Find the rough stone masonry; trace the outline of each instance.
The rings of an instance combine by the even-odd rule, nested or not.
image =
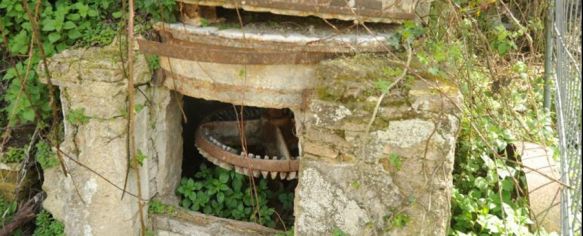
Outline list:
[[[298,112],[300,145],[303,149],[299,182],[296,192],[295,213],[296,219],[295,228],[297,235],[322,235],[340,230],[351,235],[445,235],[449,224],[454,152],[459,121],[455,104],[462,102],[459,92],[455,86],[441,79],[426,75],[414,67],[411,74],[419,74],[418,78],[412,77],[406,78],[404,84],[393,89],[378,108],[378,115],[367,134],[367,127],[380,93],[373,82],[387,78],[385,70],[403,70],[400,66],[391,65],[386,58],[362,55],[351,58],[344,58],[323,62],[319,66],[317,91],[305,113]]]
[[[137,182],[132,170],[129,176],[127,190],[128,194],[121,198],[128,167],[127,146],[127,80],[124,75],[120,54],[119,45],[115,44],[102,48],[67,50],[50,59],[49,69],[52,75],[52,82],[60,88],[65,133],[61,148],[69,175],[65,176],[59,166],[44,170],[44,181],[43,188],[48,195],[42,206],[65,224],[66,235],[138,235],[140,230],[138,214]],[[137,93],[136,144],[139,153],[147,158],[139,168],[141,180],[142,201],[146,201],[155,195],[173,200],[175,190],[179,181],[182,158],[182,142],[175,140],[182,132],[180,111],[175,97],[167,89],[153,89],[147,86],[140,86]],[[145,59],[140,55],[135,62],[135,83],[145,85],[151,78]]]
[[[324,61],[317,66],[316,86],[304,109],[294,109],[301,150],[299,183],[295,193],[295,235],[323,235],[342,232],[352,235],[445,235],[449,222],[454,150],[459,121],[457,106],[462,100],[457,88],[450,82],[428,75],[418,68],[412,68],[411,76],[391,91],[378,108],[378,114],[371,126],[368,125],[380,93],[374,81],[389,79],[384,73],[388,70],[402,70],[401,66],[390,64],[384,57],[360,55],[355,57]],[[46,170],[43,188],[49,195],[43,206],[65,223],[67,235],[137,235],[140,229],[137,217],[138,199],[128,195],[122,200],[120,190],[95,174],[99,173],[118,186],[122,186],[127,168],[126,146],[127,128],[126,83],[119,58],[119,46],[113,45],[102,48],[68,50],[52,58],[49,66],[54,82],[61,90],[65,128],[65,137],[61,148],[66,155],[89,167],[92,171],[67,160],[66,164],[70,173],[66,178],[57,167]],[[150,76],[144,59],[139,57],[136,64],[136,82],[142,85],[138,101],[136,137],[139,151],[147,158],[139,169],[144,200],[156,197],[170,204],[176,204],[175,190],[181,177],[182,150],[180,96],[166,88],[148,83]],[[233,235],[245,235],[252,231],[234,229],[233,225],[248,226],[210,217],[195,216],[190,217],[150,216],[153,222],[178,222],[173,224],[152,223],[153,230],[161,235],[207,235],[222,224],[228,224],[221,233]],[[136,194],[136,178],[130,174],[128,191]],[[69,118],[73,113],[88,118],[81,122]],[[180,231],[172,231],[176,224],[180,225]],[[274,234],[269,230],[259,230],[264,234]]]

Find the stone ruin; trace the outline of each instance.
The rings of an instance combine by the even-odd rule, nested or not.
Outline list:
[[[135,136],[137,149],[147,158],[139,169],[140,189],[135,175],[130,174],[125,198],[121,197],[128,166],[127,155],[127,83],[118,45],[96,48],[67,50],[51,58],[49,66],[54,84],[59,85],[64,118],[64,140],[61,147],[69,173],[66,177],[58,167],[45,170],[43,190],[48,194],[43,206],[64,223],[67,235],[139,235],[141,229],[136,194],[139,188],[146,204],[153,198],[177,208],[173,214],[147,214],[147,227],[157,235],[273,235],[281,231],[256,224],[215,217],[180,209],[175,192],[185,166],[193,161],[185,158],[187,152],[199,152],[216,165],[259,178],[274,178],[286,181],[298,178],[294,204],[294,235],[328,235],[338,231],[351,235],[445,235],[449,224],[454,151],[459,123],[458,108],[462,98],[455,85],[424,72],[422,68],[410,68],[417,76],[394,88],[375,109],[379,97],[373,81],[388,79],[384,69],[402,70],[403,65],[390,61],[381,54],[389,48],[387,41],[395,34],[395,24],[428,13],[429,1],[361,0],[352,1],[248,0],[180,0],[181,23],[159,23],[154,26],[162,38],[158,41],[138,39],[139,52],[159,55],[160,73],[151,74],[144,56],[139,55],[135,64],[135,80],[138,87]],[[232,147],[238,132],[236,122],[216,120],[193,124],[184,120],[189,112],[200,115],[214,114],[215,108],[209,100],[231,105],[264,108],[271,117],[258,116],[249,120],[244,133],[252,137],[261,127],[273,131],[268,141],[255,141],[265,145],[264,153],[247,153]],[[89,119],[85,122],[74,122],[66,117],[81,112]],[[392,222],[398,217],[404,222],[397,227]],[[376,108],[378,113],[373,123],[368,124]],[[371,22],[366,29],[358,24],[363,22]],[[243,28],[238,27],[240,19],[246,23]]]

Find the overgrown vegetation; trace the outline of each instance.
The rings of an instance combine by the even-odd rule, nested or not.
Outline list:
[[[402,38],[409,39],[408,35],[416,35],[409,42],[415,52],[417,62],[424,66],[430,73],[448,78],[459,86],[464,97],[464,104],[458,108],[462,111],[460,134],[457,147],[452,204],[451,235],[527,235],[538,230],[531,228],[534,219],[530,217],[522,170],[519,159],[513,154],[512,144],[518,141],[529,141],[551,146],[556,143],[553,129],[549,126],[550,116],[542,108],[542,44],[535,43],[542,41],[542,23],[544,19],[545,2],[511,1],[448,0],[434,2],[431,15],[421,24],[406,23],[403,27]]]
[[[48,143],[44,141],[43,141],[36,143],[36,149],[35,158],[37,162],[38,162],[42,169],[47,169],[58,165],[59,163],[55,153],[52,151]]]
[[[464,97],[464,103],[461,107],[461,131],[457,147],[450,235],[524,235],[536,231],[530,228],[534,219],[530,217],[519,161],[511,153],[510,144],[520,140],[535,142],[550,146],[555,144],[553,129],[547,125],[551,117],[542,110],[542,93],[541,52],[543,45],[543,23],[546,1],[525,1],[444,0],[433,2],[431,15],[422,23],[405,22],[399,36],[390,40],[396,50],[403,50],[403,45],[409,45],[415,53],[414,61],[435,75],[440,75],[457,83]],[[51,118],[49,93],[44,85],[39,82],[36,69],[40,61],[40,47],[32,43],[32,25],[21,0],[0,0],[0,61],[0,127],[11,127],[45,121]],[[293,204],[293,194],[270,191],[264,179],[257,182],[258,198],[252,197],[247,177],[217,168],[205,168],[192,179],[183,179],[178,192],[183,198],[181,205],[193,210],[228,218],[258,222],[272,227],[280,223],[275,214],[273,202],[290,211]],[[37,15],[45,55],[50,56],[71,47],[103,46],[110,43],[124,26],[125,10],[119,1],[107,0],[60,0],[52,1],[42,0]],[[139,32],[146,33],[150,28],[151,20],[160,19],[174,21],[175,0],[146,0],[137,2]],[[36,146],[35,157],[43,169],[57,166],[58,160],[47,142],[39,142]],[[43,211],[36,220],[38,235],[62,235],[62,226],[53,220]],[[9,219],[16,209],[16,204],[0,199],[0,224]],[[10,148],[2,156],[2,162],[19,162],[24,155],[22,148]],[[85,123],[89,118],[81,111],[65,118],[72,123]],[[166,206],[150,202],[150,211],[157,213],[168,212]],[[382,93],[388,90],[390,83],[380,80],[375,84]],[[392,167],[400,168],[401,162],[398,156],[391,156],[389,161]],[[401,227],[409,218],[394,218],[395,227]],[[36,1],[28,1],[30,10],[35,11]],[[150,58],[149,63],[152,68],[157,66],[156,58]],[[401,71],[387,71],[394,77]],[[358,188],[361,183],[354,183],[353,187]],[[341,230],[334,235],[344,235]]]
[[[59,133],[58,126],[52,126],[50,131],[47,125],[52,120],[60,121],[59,112],[53,113],[53,109],[58,110],[58,107],[51,107],[50,100],[55,99],[58,105],[58,92],[51,97],[46,85],[40,83],[38,69],[43,56],[49,57],[71,47],[103,46],[109,44],[118,36],[122,35],[126,28],[127,10],[126,1],[102,0],[58,0],[54,1],[42,0],[0,0],[0,62],[0,123],[0,150],[2,162],[19,162],[23,159],[25,147],[11,147],[5,150],[5,146],[12,135],[21,135],[12,131],[27,126],[40,126],[40,141],[35,144],[30,152],[43,169],[54,167],[60,163],[49,143],[61,142],[51,134]],[[175,21],[176,2],[172,0],[146,0],[136,2],[136,31],[149,37],[152,22],[160,20],[171,22]],[[58,224],[43,211],[38,215],[36,235],[63,235],[63,226]],[[90,118],[84,115],[83,110],[71,112],[66,119],[73,123],[84,124]],[[3,222],[10,219],[7,209],[2,205],[3,214],[0,218]],[[38,40],[33,37],[37,25],[40,36]],[[17,203],[13,203],[15,209]]]
[[[24,160],[25,154],[25,150],[23,146],[23,148],[9,147],[4,153],[0,153],[0,162],[5,163],[18,163]]]
[[[11,126],[34,122],[37,114],[40,121],[50,117],[50,109],[48,93],[44,85],[40,84],[36,70],[41,54],[38,46],[32,43],[33,28],[25,8],[20,0],[1,0],[0,5],[0,34],[3,44],[0,48],[0,57],[10,65],[4,74],[0,72],[1,84],[7,89],[0,97],[6,105],[0,111],[3,116],[8,118],[2,122],[9,122]],[[82,47],[108,45],[120,31],[124,29],[125,17],[124,7],[120,1],[106,0],[102,1],[92,0],[70,1],[72,0],[42,1],[30,0],[28,5],[29,11],[35,11],[37,2],[40,3],[37,15],[43,45],[44,53],[48,57],[73,46]],[[157,20],[174,21],[175,1],[171,0],[156,1],[152,0],[136,1],[138,28],[138,32],[144,33],[151,28],[151,22]]]
[[[17,205],[16,202],[7,200],[1,194],[0,196],[0,226],[2,226],[9,222],[11,220],[17,209]]]
[[[64,236],[64,225],[60,222],[53,218],[49,212],[42,210],[37,216],[35,222],[36,227],[34,233],[35,236]]]
[[[193,210],[220,217],[254,222],[271,227],[282,226],[284,227],[292,225],[293,219],[291,214],[293,206],[293,193],[286,189],[281,184],[275,192],[268,187],[268,181],[265,179],[259,179],[255,180],[257,197],[253,195],[252,186],[248,177],[219,167],[214,167],[210,168],[203,164],[201,164],[200,171],[195,174],[194,178],[183,178],[177,191],[182,198],[180,206]],[[281,211],[276,215],[276,208]]]

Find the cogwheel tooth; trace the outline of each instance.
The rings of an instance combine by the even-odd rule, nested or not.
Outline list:
[[[232,170],[233,166],[230,164],[223,162],[219,162],[219,166],[224,169],[228,170]]]
[[[273,160],[278,160],[278,157],[277,156],[273,156],[272,159]]]
[[[233,153],[233,154],[237,154],[237,150],[235,150],[235,149],[228,146],[227,147],[227,151]]]
[[[269,160],[271,158],[267,155],[265,155],[263,159],[265,160]]]
[[[240,155],[240,157],[245,157],[246,156],[245,152],[241,152]]]
[[[238,166],[235,166],[235,171],[240,174],[245,174],[243,170],[244,169]]]
[[[261,171],[261,174],[263,178],[267,179],[268,175],[269,175],[269,171]]]
[[[254,154],[250,153],[248,154],[248,158],[254,158],[255,157]]]
[[[278,175],[278,172],[277,171],[274,171],[270,172],[270,174],[272,179],[276,179]]]
[[[252,172],[254,177],[259,177],[260,175],[260,171],[258,170],[253,170]]]
[[[210,162],[214,164],[215,162],[215,158],[209,155],[205,156],[205,158]]]
[[[287,180],[292,180],[297,178],[297,172],[295,171],[291,172],[290,172],[287,177]]]
[[[285,180],[287,175],[287,173],[283,172],[280,173],[280,178],[281,180]]]

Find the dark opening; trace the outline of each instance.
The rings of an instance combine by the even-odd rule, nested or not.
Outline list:
[[[180,205],[187,208],[207,214],[231,219],[254,222],[277,229],[290,229],[293,225],[294,220],[293,213],[293,203],[294,191],[297,185],[297,180],[285,180],[259,177],[254,178],[239,174],[232,170],[228,171],[208,161],[195,146],[195,132],[200,125],[208,121],[209,116],[226,111],[236,111],[232,104],[193,98],[184,96],[184,111],[187,118],[187,122],[183,122],[183,134],[184,147],[182,173],[183,179],[180,184],[177,194],[182,198]],[[262,145],[248,145],[249,153],[269,153]],[[259,113],[267,112],[268,109],[249,107],[245,107],[244,111]],[[289,150],[291,155],[298,157],[297,142],[295,147]],[[229,146],[240,150],[240,144],[234,141]],[[295,127],[290,130],[284,132],[295,136]],[[258,194],[256,194],[250,189],[253,181]],[[293,116],[293,114],[289,109],[283,110]],[[255,199],[259,199],[259,207],[252,207],[257,205]],[[189,196],[186,192],[192,192],[196,193]]]

